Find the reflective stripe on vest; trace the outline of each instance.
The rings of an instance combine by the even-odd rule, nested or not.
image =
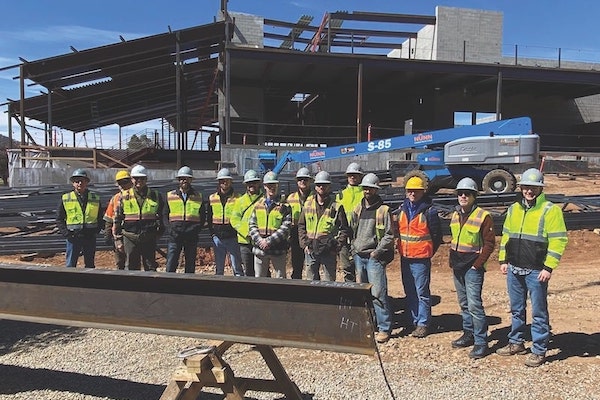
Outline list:
[[[476,207],[469,215],[466,221],[461,228],[460,221],[460,217],[459,212],[455,211],[451,220],[450,226],[452,234],[451,247],[454,251],[465,253],[481,253],[483,246],[483,240],[480,232],[483,221],[490,213],[479,207]]]
[[[418,214],[418,215],[410,221],[403,209],[400,213],[398,222],[399,226],[400,241],[400,245],[399,249],[402,256],[409,258],[429,258],[433,256],[433,245],[425,214],[428,210]]]
[[[94,193],[88,192],[88,198],[85,211],[83,210],[75,192],[73,191],[62,195],[62,201],[66,214],[66,225],[67,229],[72,231],[87,228],[97,228],[98,224],[98,217],[100,205],[100,197]]]
[[[338,204],[334,201],[326,208],[320,218],[318,218],[317,209],[317,203],[316,196],[312,196],[305,202],[304,211],[307,235],[309,239],[315,239],[332,233],[335,228],[335,222],[337,218]]]
[[[282,205],[280,204],[275,205],[270,211],[267,211],[265,200],[262,199],[255,205],[254,210],[256,217],[257,226],[262,237],[267,237],[271,235],[281,227],[284,217],[281,211]]]
[[[147,220],[155,220],[159,217],[157,215],[159,206],[158,199],[158,191],[149,189],[147,197],[144,200],[141,209],[140,208],[133,188],[132,188],[122,193],[122,199],[121,201],[123,208],[124,221],[129,222]]]
[[[202,203],[202,195],[198,192],[188,196],[185,202],[178,194],[176,189],[167,193],[167,200],[169,207],[169,221],[173,222],[178,221],[200,222],[200,210]]]
[[[376,211],[375,218],[375,223],[376,235],[378,242],[382,239],[385,234],[385,216],[389,211],[389,206],[385,205],[381,205]],[[358,205],[354,210],[354,212],[360,220],[360,216],[362,209],[362,205]]]
[[[291,209],[292,213],[292,225],[298,225],[298,220],[306,200],[309,197],[313,195],[311,190],[304,201],[302,201],[299,191],[292,193],[287,197],[286,201],[289,205]]]
[[[209,200],[212,211],[212,224],[230,224],[230,220],[233,207],[235,202],[239,196],[234,193],[229,197],[228,197],[224,206],[221,202],[221,199],[218,193],[214,193],[209,196]]]

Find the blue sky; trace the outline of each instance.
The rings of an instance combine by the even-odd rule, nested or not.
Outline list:
[[[119,35],[129,39],[166,32],[168,28],[179,29],[212,22],[220,5],[220,0],[147,0],[143,2],[128,0],[79,1],[71,0],[21,0],[10,2],[0,27],[0,68],[20,63],[19,56],[29,61],[70,52],[70,45],[79,50],[119,42]],[[313,15],[315,25],[326,11],[363,11],[426,15],[435,15],[435,5],[503,11],[504,17],[503,50],[509,52],[511,46],[517,45],[553,51],[561,47],[563,54],[582,55],[579,59],[600,58],[599,24],[600,4],[597,0],[546,0],[542,2],[515,0],[420,0],[414,1],[396,0],[229,0],[228,10],[261,15],[268,18],[293,22],[303,14]],[[11,79],[18,75],[18,69],[0,71],[0,104],[8,98],[19,99],[19,81]],[[6,135],[7,128],[6,106],[1,106],[0,133]],[[147,127],[143,125],[123,128],[125,135],[135,133]],[[28,87],[27,97],[39,94],[40,87]],[[19,132],[13,120],[13,129]]]

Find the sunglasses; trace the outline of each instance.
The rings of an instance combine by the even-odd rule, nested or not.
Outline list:
[[[147,180],[147,177],[134,177],[131,179],[138,181],[143,181]]]
[[[460,196],[464,196],[469,197],[473,195],[473,193],[469,191],[459,190],[458,192],[457,190],[457,195]]]
[[[73,179],[72,182],[76,183],[80,183],[87,182],[87,180],[85,179]]]
[[[297,181],[308,181],[311,179],[309,178],[297,178]]]

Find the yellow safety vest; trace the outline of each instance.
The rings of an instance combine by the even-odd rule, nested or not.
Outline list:
[[[546,200],[544,192],[538,196],[534,207],[527,209],[520,203],[515,203],[508,208],[503,227],[503,233],[498,257],[500,261],[504,261],[524,264],[517,266],[537,269],[543,266],[553,269],[557,267],[568,242],[567,234],[563,214],[561,208]],[[526,253],[529,259],[523,258]],[[518,256],[517,252],[521,252],[521,257]]]
[[[148,189],[148,195],[144,200],[141,208],[140,208],[133,188],[132,188],[122,193],[121,202],[123,209],[124,221],[128,222],[156,220],[158,217],[158,211],[159,203],[158,201],[159,195],[156,190]]]
[[[250,244],[249,231],[249,226],[248,222],[251,214],[254,209],[256,202],[265,195],[262,192],[252,196],[247,193],[237,198],[234,204],[230,220],[231,225],[237,232],[238,243],[243,244]]]
[[[297,192],[292,193],[287,197],[286,202],[291,207],[292,219],[292,225],[298,225],[298,220],[305,202],[308,197],[312,196],[314,192],[310,191],[303,202],[298,191]]]
[[[264,198],[255,205],[254,210],[256,217],[257,226],[262,237],[268,237],[279,229],[283,223],[284,215],[282,212],[282,208],[287,206],[280,204],[275,205],[270,211],[267,211],[267,207]]]
[[[169,207],[169,221],[173,222],[177,221],[200,222],[200,209],[202,205],[203,198],[201,193],[188,194],[187,200],[184,202],[182,198],[179,195],[177,190],[174,190],[167,193],[167,200]]]
[[[88,192],[88,198],[85,212],[81,207],[76,193],[73,191],[62,195],[62,201],[66,214],[66,226],[68,230],[73,231],[85,228],[98,228],[98,217],[100,206],[100,200],[99,196],[92,192]]]
[[[462,228],[460,224],[460,216],[459,212],[455,211],[452,216],[450,227],[452,235],[451,246],[452,250],[462,253],[481,253],[483,246],[482,236],[480,230],[485,218],[491,214],[479,207],[476,207],[469,215]],[[486,264],[482,266],[485,268]]]
[[[336,202],[340,203],[344,208],[346,210],[348,222],[350,222],[351,215],[349,210],[354,210],[355,207],[360,204],[364,196],[362,187],[358,186],[353,186],[349,185],[338,193],[336,197]]]
[[[375,223],[376,235],[378,242],[382,239],[385,234],[385,216],[389,211],[389,206],[383,204],[376,210],[375,219]],[[362,205],[360,204],[354,208],[354,213],[359,219],[362,209]]]
[[[330,205],[326,208],[320,218],[318,218],[317,209],[317,203],[316,196],[312,196],[304,203],[304,213],[306,224],[307,235],[309,239],[314,239],[334,233],[335,225],[338,213],[339,206],[336,201],[331,201]]]
[[[212,224],[230,224],[230,222],[232,211],[235,201],[239,198],[239,194],[233,193],[227,200],[224,206],[221,202],[221,199],[218,193],[214,193],[209,196],[209,201],[212,211]]]

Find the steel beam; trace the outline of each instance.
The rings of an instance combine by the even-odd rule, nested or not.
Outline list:
[[[369,284],[242,277],[210,276],[130,271],[72,269],[34,266],[14,266],[0,264],[0,318],[74,326],[112,329],[229,341],[252,344],[304,348],[373,355],[375,350],[372,304]]]

